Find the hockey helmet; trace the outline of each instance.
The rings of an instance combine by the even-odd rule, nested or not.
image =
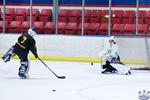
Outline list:
[[[28,34],[32,36],[33,38],[35,34],[36,36],[36,30],[34,28],[30,28],[28,31]]]
[[[112,42],[117,42],[115,37],[113,36],[111,36],[109,40],[109,41],[112,40],[114,41]]]

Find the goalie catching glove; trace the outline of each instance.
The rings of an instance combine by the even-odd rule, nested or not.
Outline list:
[[[98,55],[101,59],[106,60],[108,60],[110,63],[113,57],[111,54],[104,54],[104,51],[98,54]]]

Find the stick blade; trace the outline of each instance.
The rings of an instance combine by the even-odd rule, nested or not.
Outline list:
[[[56,76],[60,79],[65,79],[67,77],[63,76]]]

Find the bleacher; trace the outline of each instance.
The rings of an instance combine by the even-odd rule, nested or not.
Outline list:
[[[111,33],[114,35],[122,35],[127,34],[132,35],[136,34],[136,11],[134,10],[112,10],[111,15]],[[81,35],[82,27],[82,10],[76,9],[61,9],[59,12],[58,19],[59,23],[58,24],[58,34],[77,35]],[[85,24],[84,31],[85,35],[108,35],[108,29],[109,11],[107,10],[85,10]],[[6,8],[5,13],[6,13],[5,17],[6,15],[6,33],[26,33],[28,29],[29,27],[30,29],[30,9],[26,8]],[[32,19],[32,23],[34,28],[36,28],[38,34],[55,34],[56,23],[52,21],[52,9],[43,9],[40,11],[37,9],[33,9],[32,14],[33,14]],[[139,10],[139,14],[138,25],[139,30],[139,34],[150,34],[150,11]],[[3,30],[3,22],[1,8],[0,10],[0,30],[1,34]]]

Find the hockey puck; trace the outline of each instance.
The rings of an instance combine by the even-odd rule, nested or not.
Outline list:
[[[93,65],[93,63],[90,64]]]
[[[52,90],[54,92],[57,90]]]

